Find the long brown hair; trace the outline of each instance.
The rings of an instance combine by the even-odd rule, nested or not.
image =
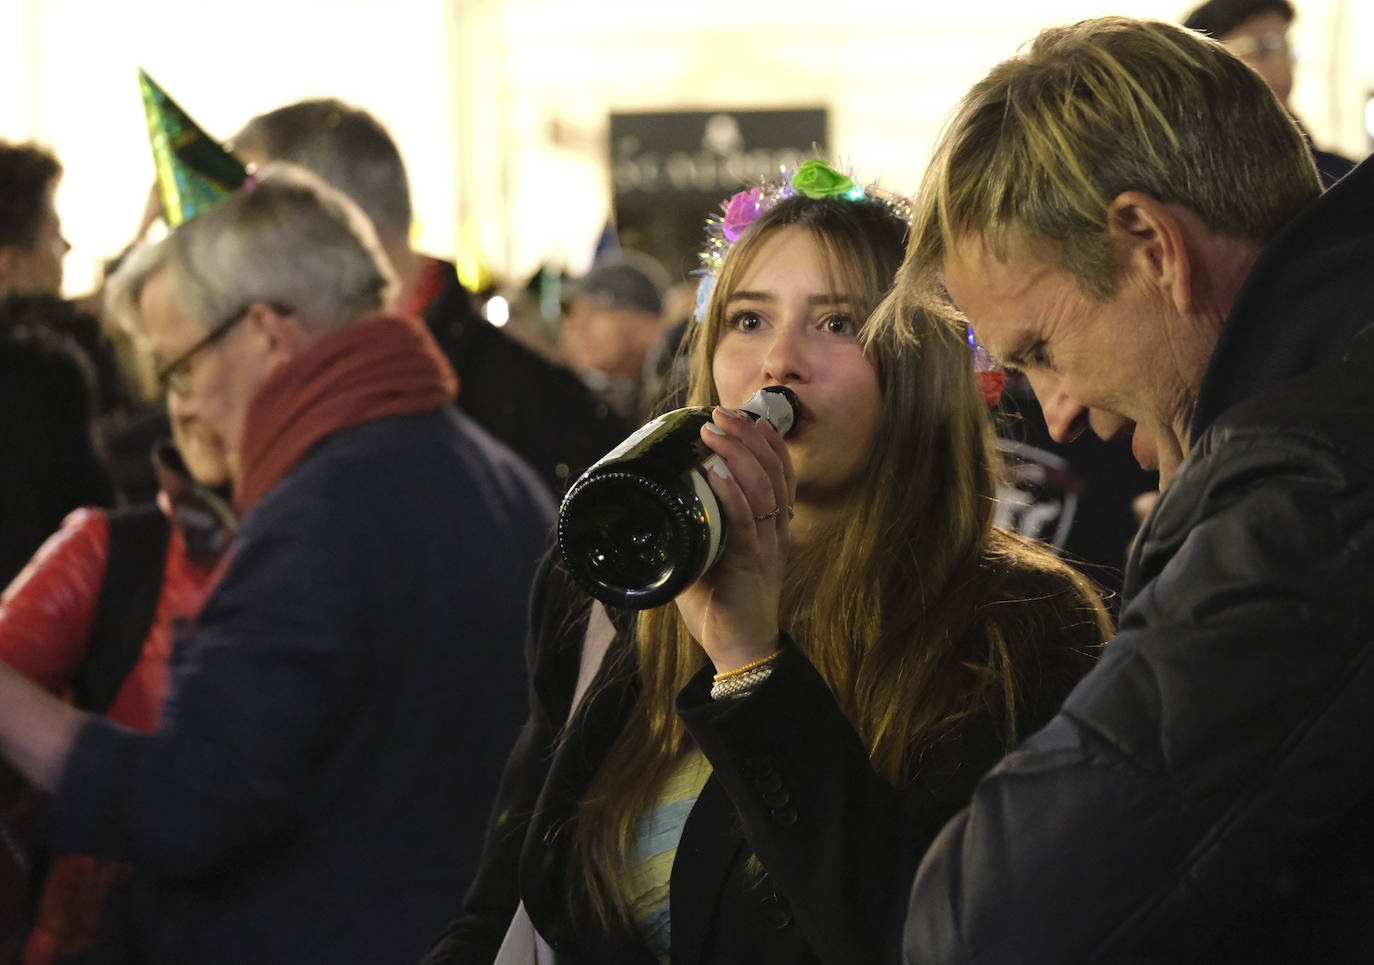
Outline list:
[[[852,509],[792,552],[783,589],[781,627],[806,652],[869,750],[875,769],[895,786],[907,777],[911,762],[970,715],[994,708],[1009,749],[1015,742],[1018,683],[1014,663],[1027,608],[1011,606],[1007,575],[1032,570],[1058,574],[1078,591],[1070,602],[1048,601],[1064,622],[1096,621],[1105,638],[1107,615],[1090,584],[1041,547],[992,527],[998,459],[986,404],[975,386],[969,348],[949,327],[916,319],[917,340],[908,325],[901,338],[869,334],[864,330],[866,351],[877,373],[884,404],[881,429],[850,497]],[[579,806],[573,859],[592,910],[602,922],[628,915],[619,877],[636,825],[691,742],[674,709],[674,697],[707,660],[672,604],[640,614],[636,644],[642,688],[631,715]],[[710,363],[724,324],[725,301],[761,246],[780,229],[799,225],[812,233],[861,320],[878,311],[904,310],[885,297],[902,258],[906,225],[893,209],[880,202],[794,197],[765,212],[725,257],[703,322],[693,334],[688,404],[716,404]],[[971,637],[987,643],[980,651],[968,652]]]

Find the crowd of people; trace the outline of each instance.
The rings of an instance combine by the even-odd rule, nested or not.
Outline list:
[[[1208,0],[1182,26],[1115,16],[1047,29],[979,81],[954,108],[920,188],[909,196],[816,158],[704,211],[702,262],[686,298],[646,255],[618,250],[568,285],[557,342],[529,345],[483,319],[450,263],[415,250],[405,164],[382,122],[338,99],[303,100],[254,117],[221,147],[153,85],[145,93],[159,181],[150,210],[167,221],[114,258],[98,299],[61,298],[64,239],[54,200],[63,166],[42,147],[0,143],[0,873],[0,965],[289,962],[545,965],[1374,961],[1374,777],[1365,764],[1374,732],[1374,450],[1366,427],[1374,411],[1374,171],[1319,150],[1289,110],[1288,0]],[[679,404],[710,407],[698,444],[727,533],[718,562],[669,604],[634,612],[597,603],[564,568],[553,539],[558,500],[580,473],[651,415]],[[1028,462],[1112,510],[1051,526],[1025,506]],[[786,435],[739,409],[761,387],[791,388],[801,405]],[[1071,523],[1097,542],[1096,556],[1065,548]]]

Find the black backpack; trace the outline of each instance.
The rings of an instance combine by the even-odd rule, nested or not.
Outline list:
[[[74,687],[74,705],[91,713],[105,714],[136,661],[153,622],[161,592],[170,527],[169,521],[155,503],[109,512],[109,550],[105,572],[88,641],[86,658]]]

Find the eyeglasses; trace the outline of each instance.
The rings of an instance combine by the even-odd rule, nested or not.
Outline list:
[[[1259,36],[1246,35],[1227,42],[1226,47],[1238,58],[1244,60],[1260,60],[1274,58],[1294,58],[1294,51],[1286,34],[1279,32],[1270,32]]]
[[[173,360],[156,368],[155,377],[163,394],[173,394],[183,397],[189,393],[193,361],[197,355],[223,338],[251,312],[252,304],[245,306],[217,325],[203,337]],[[268,303],[278,315],[294,315],[294,310],[284,305]]]

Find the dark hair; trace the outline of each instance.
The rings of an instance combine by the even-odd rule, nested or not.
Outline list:
[[[94,389],[90,363],[71,340],[42,328],[13,327],[0,334],[0,451],[6,455],[0,462],[0,585],[7,585],[47,537],[58,528],[65,514],[84,505],[112,506],[115,492],[107,465],[93,435]]]
[[[1288,23],[1292,22],[1296,13],[1289,0],[1209,0],[1193,10],[1182,23],[1187,28],[1204,33],[1216,39],[1223,38],[1251,19],[1276,12]]]
[[[97,317],[82,310],[76,303],[50,293],[12,293],[0,300],[0,337],[13,330],[28,330],[43,329],[71,339],[93,366],[98,394],[98,409],[103,412],[131,403],[135,394],[133,387],[125,383],[115,345]]]
[[[12,144],[0,140],[0,246],[16,245],[25,248],[35,245],[42,220],[46,193],[62,174],[62,167],[54,155],[34,144]]]
[[[405,167],[396,145],[383,125],[368,112],[332,98],[307,100],[284,106],[253,118],[233,140],[233,147],[244,152],[260,154],[273,161],[288,161],[304,167],[353,200],[368,215],[384,244],[398,238],[407,239],[412,219],[412,209]]]

